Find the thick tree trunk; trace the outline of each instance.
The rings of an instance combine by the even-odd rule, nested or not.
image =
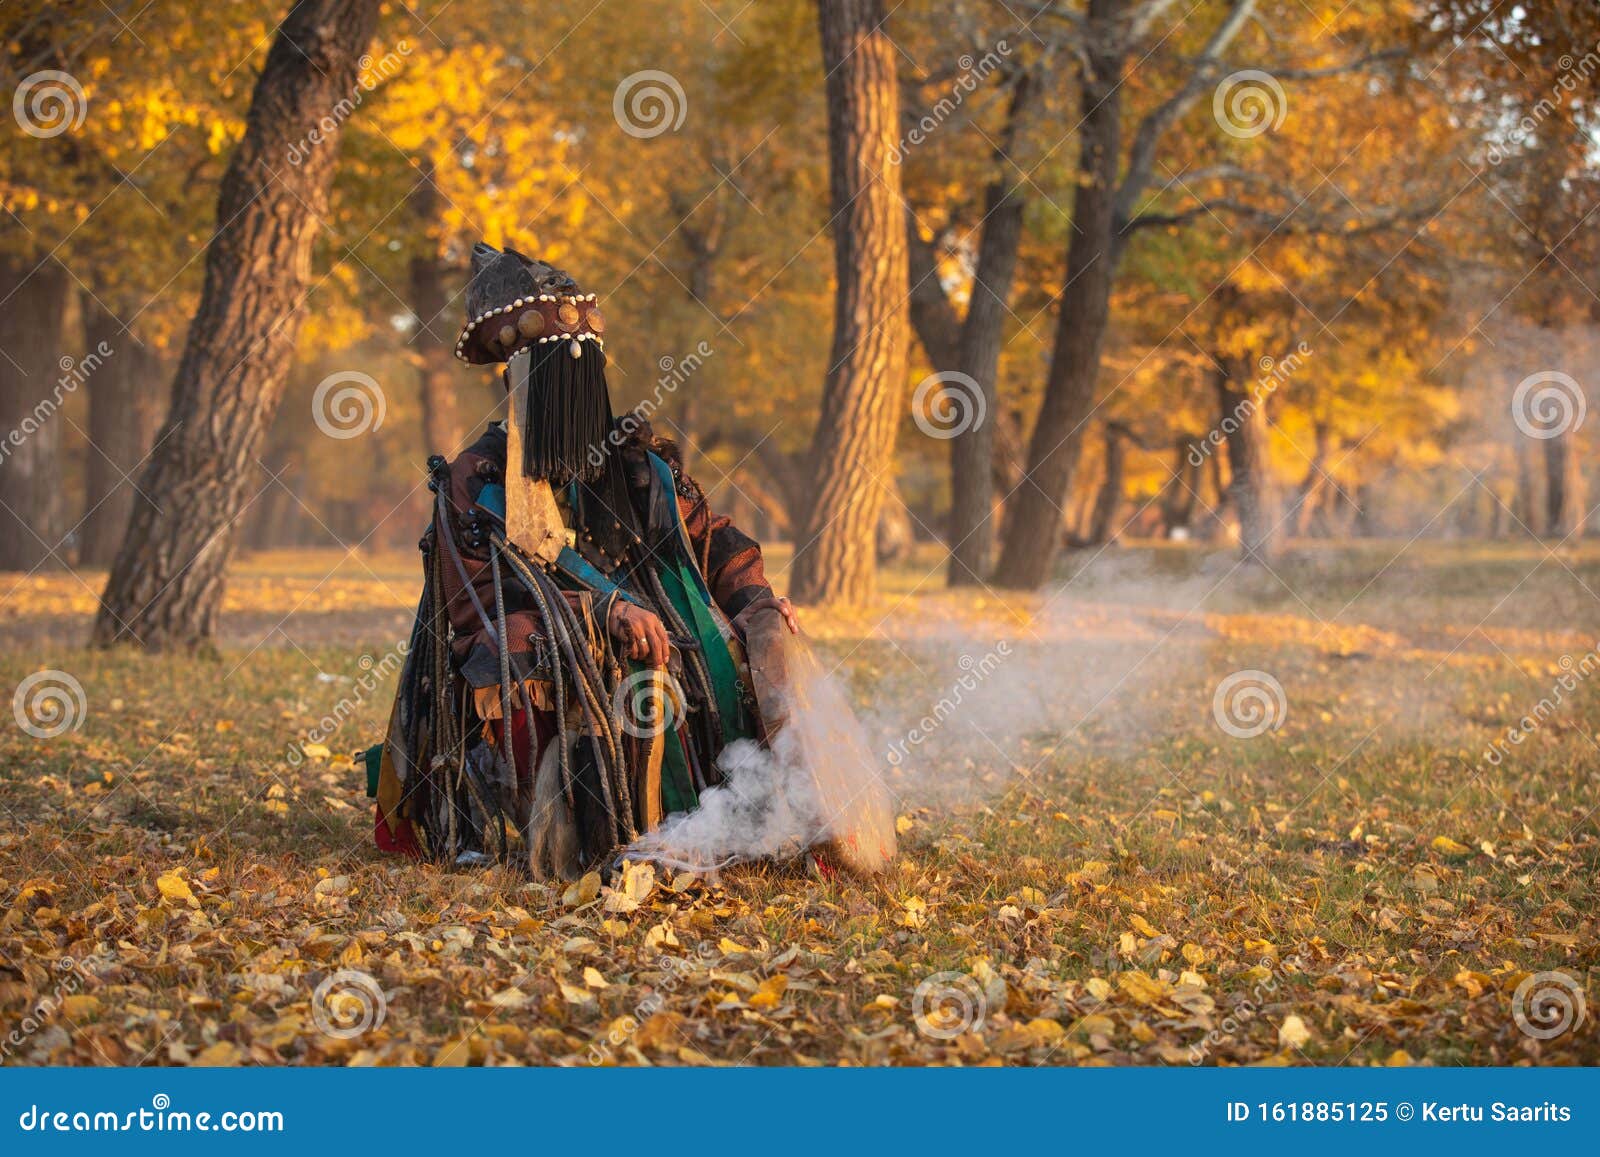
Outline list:
[[[420,404],[424,455],[441,454],[453,458],[463,447],[456,393],[458,378],[453,349],[456,316],[446,282],[447,272],[439,254],[436,235],[442,210],[442,197],[434,180],[435,168],[430,160],[419,165],[419,182],[407,199],[407,213],[415,233],[417,249],[408,266],[409,295],[416,326],[411,340],[419,362]]]
[[[1583,513],[1583,480],[1572,432],[1568,432],[1544,441],[1545,487],[1545,533],[1548,537],[1575,540],[1581,536]]]
[[[1121,136],[1121,51],[1089,51],[1083,87],[1078,186],[1053,352],[1044,397],[1029,446],[1027,478],[1011,500],[1006,520],[1006,533],[994,581],[999,585],[1031,589],[1044,583],[1052,572],[1061,539],[1062,512],[1080,452],[1083,425],[1091,410],[1110,311],[1110,298],[1119,246],[1115,210]],[[1118,12],[1114,0],[1091,0],[1089,21],[1108,21]]]
[[[86,511],[79,530],[78,564],[87,567],[110,567],[138,506],[148,506],[149,500],[136,486],[138,468],[151,448],[161,417],[166,384],[160,360],[151,348],[142,345],[87,294],[82,301],[87,352],[101,360],[87,380],[89,402]]]
[[[256,458],[283,392],[311,271],[312,248],[335,169],[339,127],[328,128],[331,113],[357,86],[360,57],[375,29],[380,0],[298,0],[284,20],[255,87],[244,133],[223,179],[217,210],[218,228],[208,247],[203,292],[174,382],[172,406],[156,452],[138,484],[161,508],[137,509],[107,584],[93,634],[97,645],[133,640],[151,649],[205,646],[214,634],[236,519],[248,504],[250,481],[262,477]]]
[[[908,332],[905,299],[908,265],[898,166],[889,163],[899,127],[895,48],[881,27],[885,14],[882,0],[819,0],[819,19],[828,106],[830,178],[837,286],[832,347],[811,459],[816,495],[793,563],[796,596],[810,602],[862,602],[876,589],[875,533],[892,463],[895,437],[905,401]]]
[[[0,428],[0,570],[30,570],[65,566],[60,550],[66,529],[61,491],[60,446],[64,420],[57,411],[79,384],[71,368],[62,362],[69,279],[64,269],[50,258],[41,264],[16,258],[0,259]]]
[[[1220,428],[1225,432],[1230,470],[1229,496],[1239,520],[1241,552],[1254,561],[1267,561],[1277,552],[1279,518],[1270,475],[1268,453],[1269,428],[1263,400],[1248,391],[1248,362],[1219,355],[1213,377],[1218,400]]]

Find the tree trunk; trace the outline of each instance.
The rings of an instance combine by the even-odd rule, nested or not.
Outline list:
[[[1318,513],[1330,484],[1326,471],[1326,465],[1331,449],[1331,437],[1325,424],[1319,422],[1315,426],[1315,443],[1313,456],[1308,465],[1307,471],[1296,492],[1293,516],[1295,533],[1299,537],[1305,537],[1310,533],[1313,520]]]
[[[101,360],[87,380],[89,403],[86,513],[81,524],[78,564],[87,567],[110,567],[138,506],[149,506],[149,500],[137,489],[135,474],[152,445],[162,412],[161,401],[165,390],[160,359],[86,294],[82,303],[87,353]]]
[[[907,256],[899,168],[889,162],[899,128],[895,48],[881,27],[885,15],[882,0],[819,0],[819,20],[827,94],[831,193],[837,283],[833,337],[818,426],[810,453],[816,495],[794,560],[795,596],[809,602],[859,603],[871,597],[876,586],[875,532],[892,464],[894,441],[904,405],[907,356]]]
[[[407,199],[407,212],[419,246],[408,265],[409,297],[416,324],[412,339],[420,367],[420,402],[424,457],[437,453],[453,458],[463,447],[456,395],[457,367],[453,353],[455,312],[450,309],[451,295],[446,284],[447,271],[439,253],[437,234],[443,200],[435,182],[435,165],[428,159],[419,166],[419,183]]]
[[[29,571],[66,565],[59,553],[66,530],[61,491],[60,447],[63,419],[57,412],[65,398],[78,388],[78,379],[64,362],[64,323],[68,301],[68,274],[51,258],[37,265],[25,259],[0,258],[0,422],[0,570]]]
[[[996,584],[1020,588],[1037,588],[1051,575],[1059,547],[1062,513],[1081,448],[1082,427],[1091,410],[1110,310],[1110,299],[1118,250],[1115,209],[1121,137],[1121,49],[1103,47],[1109,38],[1097,38],[1087,55],[1083,90],[1077,189],[1053,354],[1042,404],[1029,446],[1027,479],[1009,503],[1004,544],[995,576]],[[1116,0],[1090,0],[1089,22],[1107,23],[1119,13]]]
[[[1246,558],[1264,562],[1272,557],[1278,545],[1278,517],[1269,470],[1267,417],[1263,400],[1248,391],[1247,361],[1219,355],[1213,377],[1218,399],[1220,428],[1225,432],[1230,470],[1229,496],[1239,520],[1241,549]],[[1242,382],[1247,389],[1234,388]]]
[[[1099,546],[1112,539],[1112,524],[1116,513],[1122,502],[1125,467],[1127,428],[1116,422],[1107,422],[1104,431],[1104,478],[1091,514],[1086,538],[1086,545]]]
[[[1536,450],[1533,439],[1518,437],[1515,442],[1516,476],[1513,510],[1519,533],[1537,537],[1537,528],[1541,523],[1541,507],[1548,512],[1548,502],[1544,500],[1542,481],[1535,457]]]
[[[1583,480],[1571,430],[1544,441],[1545,487],[1545,532],[1548,537],[1575,540],[1581,536],[1583,513]]]
[[[93,636],[98,645],[133,640],[150,649],[206,646],[214,635],[236,520],[248,504],[247,486],[262,475],[256,458],[284,389],[310,275],[313,244],[335,169],[339,127],[328,128],[330,113],[357,86],[360,56],[375,28],[380,0],[298,0],[284,20],[255,87],[246,126],[220,187],[215,235],[208,246],[203,290],[174,382],[172,406],[153,456],[139,485],[161,508],[137,509],[107,584]]]
[[[880,514],[876,537],[876,559],[881,566],[903,561],[909,558],[915,546],[916,535],[914,518],[895,480],[891,478]]]
[[[1203,482],[1202,469],[1205,463],[1205,442],[1201,439],[1186,434],[1177,436],[1174,442],[1172,477],[1165,486],[1160,505],[1162,520],[1167,538],[1188,537],[1192,532],[1191,527]]]
[[[958,370],[977,383],[981,416],[951,440],[952,501],[949,532],[951,545],[946,579],[951,586],[982,584],[987,575],[994,543],[992,474],[999,418],[998,372],[1026,205],[1012,172],[1010,154],[1031,85],[1027,74],[1022,74],[1013,90],[1004,135],[991,161],[999,170],[985,193],[984,224],[967,312],[962,326]]]

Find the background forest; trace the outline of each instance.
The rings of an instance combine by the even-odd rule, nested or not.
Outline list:
[[[894,457],[873,486],[879,552],[893,556],[918,538],[954,544],[950,577],[1037,586],[1056,550],[1127,537],[1239,538],[1265,555],[1293,535],[1578,536],[1583,530],[1590,430],[1581,420],[1596,334],[1594,73],[1600,68],[1593,8],[1582,4],[1403,3],[1061,4],[906,2],[889,16],[900,130],[885,172],[903,209],[909,347],[886,390],[890,413],[870,437]],[[794,538],[810,516],[813,453],[834,318],[826,104],[812,3],[630,3],[625,21],[592,4],[484,2],[384,6],[353,86],[328,116],[342,138],[324,204],[295,193],[315,235],[307,271],[268,251],[260,275],[297,273],[300,327],[285,357],[281,404],[259,406],[232,532],[242,547],[405,545],[421,520],[423,462],[474,435],[499,403],[495,375],[453,361],[469,246],[480,238],[563,263],[609,303],[617,405],[646,403],[723,506],[768,538]],[[61,72],[16,92],[21,127],[4,142],[0,425],[17,426],[58,376],[61,415],[15,449],[0,479],[6,567],[109,566],[140,497],[139,484],[199,300],[222,182],[283,3],[164,4],[146,9],[12,1],[4,7],[11,79]],[[315,145],[305,140],[270,165],[285,178],[302,175]]]

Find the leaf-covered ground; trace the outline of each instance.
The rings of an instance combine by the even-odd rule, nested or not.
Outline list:
[[[361,777],[343,754],[377,738],[415,587],[413,559],[304,554],[241,563],[230,587],[220,659],[154,658],[81,649],[100,575],[3,576],[0,674],[9,693],[39,671],[69,675],[64,732],[34,681],[0,732],[0,1046],[8,1063],[151,1064],[873,1064],[1600,1063],[1597,872],[1600,868],[1600,552],[1392,543],[1314,548],[1263,572],[1197,549],[1117,549],[1094,560],[1051,597],[943,592],[931,557],[893,572],[871,612],[806,618],[819,650],[848,682],[876,739],[899,744],[901,860],[879,881],[818,879],[802,865],[745,867],[711,880],[635,871],[612,888],[538,886],[506,870],[448,871],[387,860],[372,849]]]

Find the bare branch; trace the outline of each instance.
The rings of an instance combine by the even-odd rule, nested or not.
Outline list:
[[[1409,54],[1406,49],[1397,47],[1373,53],[1338,64],[1318,68],[1278,69],[1272,70],[1271,75],[1278,80],[1304,80],[1319,79],[1363,71],[1375,65],[1406,58]]]
[[[1221,57],[1249,20],[1255,10],[1255,0],[1233,0],[1227,14],[1208,40],[1184,84],[1142,120],[1135,135],[1124,180],[1118,190],[1116,210],[1119,218],[1132,216],[1134,204],[1150,181],[1157,149],[1163,135],[1194,103],[1210,84],[1221,66]]]
[[[1128,17],[1130,42],[1142,39],[1148,32],[1151,26],[1175,4],[1178,0],[1146,0]]]

